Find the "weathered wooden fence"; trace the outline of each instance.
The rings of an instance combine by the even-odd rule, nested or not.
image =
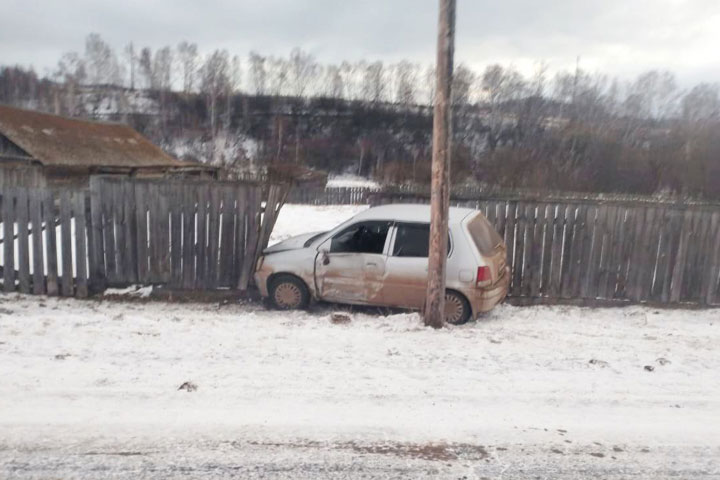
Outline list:
[[[314,205],[332,205],[355,204],[365,204],[369,202],[371,197],[377,190],[365,187],[331,187],[327,188],[321,187],[298,187],[291,190],[287,200],[290,203]]]
[[[287,193],[286,185],[259,185],[250,183],[178,180],[134,180],[109,177],[92,177],[89,190],[4,188],[0,192],[0,209],[2,224],[2,278],[4,291],[83,297],[109,286],[119,287],[134,284],[160,284],[183,289],[247,289],[257,253],[266,246],[280,207]]]
[[[55,190],[5,187],[0,190],[0,212],[2,223],[2,282],[4,292],[13,292],[86,297],[88,292],[87,245],[87,192],[62,189]]]
[[[134,283],[161,284],[184,289],[247,288],[256,255],[267,243],[279,210],[288,192],[283,185],[261,186],[252,183],[142,180],[96,177],[92,179],[90,191],[36,188],[0,188],[2,279],[4,291],[83,297],[106,286],[123,286]],[[553,301],[572,299],[720,306],[720,209],[717,205],[673,203],[601,198],[505,197],[497,195],[473,199],[455,199],[451,204],[481,209],[505,239],[512,268],[511,297],[531,301]],[[372,192],[374,203],[427,201],[424,197]]]

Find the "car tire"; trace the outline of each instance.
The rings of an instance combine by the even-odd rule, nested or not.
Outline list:
[[[466,323],[470,320],[472,313],[469,303],[465,297],[459,293],[454,291],[447,291],[445,298],[445,321],[452,325],[461,325]]]
[[[302,280],[292,275],[280,275],[272,279],[269,286],[269,298],[271,303],[274,308],[282,310],[290,310],[305,309],[309,305],[310,299],[310,294],[308,288]]]

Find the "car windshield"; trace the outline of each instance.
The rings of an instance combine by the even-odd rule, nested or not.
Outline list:
[[[502,244],[503,240],[488,221],[485,216],[479,213],[468,223],[468,229],[473,241],[482,255],[487,256],[491,256],[496,248]]]

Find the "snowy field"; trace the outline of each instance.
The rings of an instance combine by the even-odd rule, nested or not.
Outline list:
[[[350,325],[331,325],[327,307],[308,313],[269,312],[257,305],[215,305],[78,301],[14,295],[0,297],[0,478],[195,478],[256,477],[294,478],[381,477],[504,478],[578,478],[590,473],[609,478],[707,477],[720,476],[720,331],[717,312],[658,311],[646,308],[594,309],[502,306],[480,322],[440,331],[425,329],[415,313],[384,316],[357,311]],[[198,387],[195,391],[177,390],[187,381]]]
[[[720,311],[655,310],[643,307],[600,309],[501,306],[476,323],[435,331],[423,327],[417,314],[382,315],[371,309],[353,311],[351,324],[335,325],[329,319],[333,306],[316,306],[311,312],[271,312],[256,304],[178,304],[64,299],[0,294],[0,479],[50,479],[391,478],[555,478],[720,478]],[[298,232],[329,229],[363,207],[298,207],[283,207],[274,236],[275,242]]]

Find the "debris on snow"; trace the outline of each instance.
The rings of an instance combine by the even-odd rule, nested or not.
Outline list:
[[[596,365],[602,368],[605,368],[609,366],[609,364],[608,362],[596,359],[590,359],[588,363],[592,365]]]
[[[114,296],[121,297],[123,296],[139,298],[148,298],[152,294],[153,290],[153,285],[144,286],[132,285],[125,288],[110,288],[106,289],[103,295],[106,296]]]
[[[349,324],[351,321],[351,317],[349,314],[342,312],[333,312],[330,317],[330,319],[331,323],[336,324]]]
[[[197,385],[190,381],[186,381],[177,389],[180,390],[184,390],[188,392],[193,392],[197,390]]]

